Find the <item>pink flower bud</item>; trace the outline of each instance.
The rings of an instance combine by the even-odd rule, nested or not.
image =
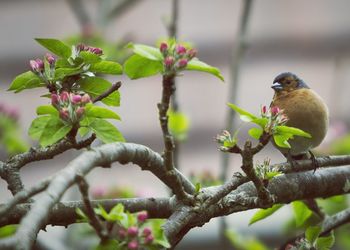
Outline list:
[[[261,110],[262,114],[266,114],[267,110],[267,107],[264,105]]]
[[[127,236],[127,233],[125,229],[123,228],[122,228],[118,230],[118,236],[123,239],[124,238]]]
[[[76,95],[72,94],[71,97],[71,102],[74,104],[76,104],[80,102],[82,98],[81,95]]]
[[[147,236],[152,234],[152,229],[148,227],[145,227],[143,230],[142,235],[146,237]]]
[[[164,65],[168,68],[169,68],[173,65],[174,61],[174,58],[170,56],[169,56],[165,58],[164,61]]]
[[[188,60],[183,58],[184,59],[180,59],[178,62],[178,68],[185,68],[187,66],[188,62]]]
[[[190,59],[194,58],[197,54],[197,50],[195,49],[190,49],[187,53],[189,59]]]
[[[176,46],[175,50],[178,55],[184,55],[186,52],[186,48],[184,46],[180,45],[176,45]]]
[[[91,102],[91,99],[89,95],[88,94],[84,94],[81,99],[81,101],[83,104],[87,104],[87,103]]]
[[[161,53],[164,55],[165,55],[168,49],[168,44],[166,42],[162,42],[160,45],[160,49],[159,47]]]
[[[56,107],[57,107],[57,106],[59,103],[59,98],[57,94],[53,93],[51,95],[51,104]]]
[[[151,244],[152,243],[154,239],[153,235],[148,235],[145,239],[145,241],[144,239],[145,244]]]
[[[46,53],[46,59],[51,66],[53,63],[55,63],[56,59],[52,54],[48,53]]]
[[[63,108],[59,111],[59,115],[62,120],[68,121],[69,119],[69,112],[67,108]]]
[[[91,47],[90,47],[89,51],[97,55],[102,55],[103,54],[103,50],[99,48]]]
[[[147,211],[142,212],[138,213],[137,218],[139,222],[144,222],[148,219],[148,215]]]
[[[41,71],[44,69],[44,64],[43,60],[39,59],[34,60],[37,62],[40,72]]]
[[[273,115],[277,115],[280,111],[279,107],[275,106],[271,108],[271,114]]]
[[[138,228],[136,226],[132,226],[128,228],[127,233],[129,236],[134,237],[132,236],[137,236],[138,232]]]
[[[35,72],[39,72],[43,71],[44,67],[44,64],[42,60],[41,59],[37,59],[35,60],[30,60],[30,64],[31,70]]]
[[[76,49],[79,51],[84,51],[88,49],[88,46],[87,46],[82,43],[81,43],[77,45],[76,44]]]
[[[60,95],[60,98],[62,102],[67,102],[69,99],[69,93],[66,91],[62,91]]]
[[[134,240],[128,243],[128,249],[133,250],[134,250],[138,249],[139,244],[138,243],[136,240]]]
[[[83,115],[85,111],[85,108],[83,107],[79,107],[76,111],[76,115],[79,120]]]

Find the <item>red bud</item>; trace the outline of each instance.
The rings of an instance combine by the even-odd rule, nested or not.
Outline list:
[[[184,55],[186,52],[186,48],[184,46],[180,45],[176,45],[176,46],[175,50],[178,55]]]
[[[187,66],[188,62],[188,60],[184,58],[182,60],[181,58],[178,62],[178,67],[181,68],[185,68]]]

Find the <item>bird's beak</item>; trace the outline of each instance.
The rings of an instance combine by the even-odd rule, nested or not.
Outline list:
[[[272,88],[277,91],[284,89],[283,88],[282,84],[278,82],[274,82],[271,87]]]

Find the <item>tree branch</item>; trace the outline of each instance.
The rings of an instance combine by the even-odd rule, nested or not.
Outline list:
[[[95,103],[105,98],[114,92],[118,90],[121,86],[121,82],[119,81],[113,84],[112,85],[110,89],[109,89],[105,92],[93,99],[92,102]]]

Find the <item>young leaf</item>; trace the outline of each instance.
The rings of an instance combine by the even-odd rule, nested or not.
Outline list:
[[[65,137],[72,128],[72,125],[67,125],[62,122],[59,118],[54,116],[50,116],[50,118],[43,130],[39,140],[41,146],[44,147],[51,145],[56,142]]]
[[[311,135],[308,133],[300,129],[294,127],[282,126],[276,126],[275,129],[277,133],[282,134],[289,134],[293,135],[300,136],[308,138],[311,138]]]
[[[262,134],[263,132],[264,131],[260,128],[251,128],[248,132],[249,135],[255,139],[257,139],[258,140]]]
[[[180,112],[174,112],[173,110],[169,110],[168,112],[169,120],[169,128],[172,134],[175,138],[175,139],[180,141],[186,139],[189,127],[189,119],[184,113]]]
[[[101,57],[91,52],[87,51],[82,51],[79,53],[79,57],[82,58],[85,64],[92,64],[100,62],[102,60]]]
[[[250,122],[258,118],[254,115],[246,111],[231,103],[228,103],[228,106],[238,113],[240,115],[240,119],[246,122]]]
[[[133,50],[133,52],[138,55],[144,58],[155,61],[161,61],[163,60],[163,56],[158,48],[153,47],[141,44],[134,44],[130,43],[129,45],[128,43],[128,48],[134,49]]]
[[[334,244],[335,243],[335,239],[333,231],[332,231],[330,235],[326,237],[319,237],[316,241],[316,250],[327,250],[331,249],[331,248]]]
[[[60,80],[64,78],[65,77],[78,74],[83,72],[83,70],[79,65],[78,67],[72,68],[58,68],[55,70],[54,77],[55,80]]]
[[[21,74],[17,76],[11,84],[9,89],[7,90],[9,91],[13,91],[16,93],[17,93],[25,89],[29,89],[39,87],[44,86],[44,84],[40,78],[36,74],[31,71],[27,71],[27,72]]]
[[[51,118],[51,116],[41,116],[33,120],[30,126],[28,133],[30,137],[37,140],[40,138],[43,131],[46,125]]]
[[[111,110],[99,106],[91,105],[87,105],[86,109],[85,114],[87,117],[99,118],[112,119],[120,120],[120,117],[115,113]]]
[[[260,209],[254,214],[249,223],[249,225],[251,225],[256,222],[266,218],[271,215],[283,206],[283,204],[275,204],[270,208],[264,209]]]
[[[296,227],[299,227],[303,225],[306,221],[312,214],[312,211],[301,201],[293,201],[292,204],[294,212]]]
[[[291,148],[291,146],[288,141],[288,138],[289,140],[291,136],[289,135],[290,134],[286,135],[275,134],[273,135],[274,141],[275,142],[277,146],[284,148]]]
[[[323,229],[319,226],[311,226],[307,228],[305,232],[305,236],[308,241],[313,245],[322,230]]]
[[[133,55],[127,59],[124,65],[124,70],[127,75],[130,79],[135,79],[152,76],[157,74],[163,70],[163,66],[161,62],[152,60],[149,59],[136,54],[137,55]]]
[[[119,141],[123,142],[125,139],[117,128],[109,122],[102,119],[95,119],[89,126],[94,132],[96,135],[96,137],[105,143],[109,143]]]
[[[42,106],[38,106],[36,111],[37,115],[45,115],[50,114],[48,115],[53,115],[57,116],[58,115],[58,111],[51,105],[46,105]]]
[[[205,63],[197,59],[193,59],[189,61],[186,67],[186,70],[190,70],[206,72],[211,74],[217,77],[221,80],[224,81],[224,78],[218,68],[216,68]]]
[[[78,130],[79,135],[82,137],[86,136],[91,130],[90,128],[86,127],[80,127]]]
[[[198,193],[200,192],[201,188],[201,183],[199,182],[198,181],[195,185],[195,193],[199,194]]]
[[[35,40],[44,47],[50,51],[58,56],[65,58],[69,58],[71,55],[71,48],[60,41],[56,39],[52,39],[36,38]]]
[[[90,66],[89,71],[96,73],[109,74],[115,75],[119,75],[123,73],[123,69],[121,65],[119,63],[110,61],[100,61],[102,62],[95,63]]]
[[[111,88],[112,84],[108,81],[102,78],[96,77],[86,77],[88,78],[81,79],[79,82],[80,87],[93,98],[97,97]],[[109,106],[120,106],[120,96],[119,91],[114,91],[113,93],[103,99],[102,100],[103,103]]]

